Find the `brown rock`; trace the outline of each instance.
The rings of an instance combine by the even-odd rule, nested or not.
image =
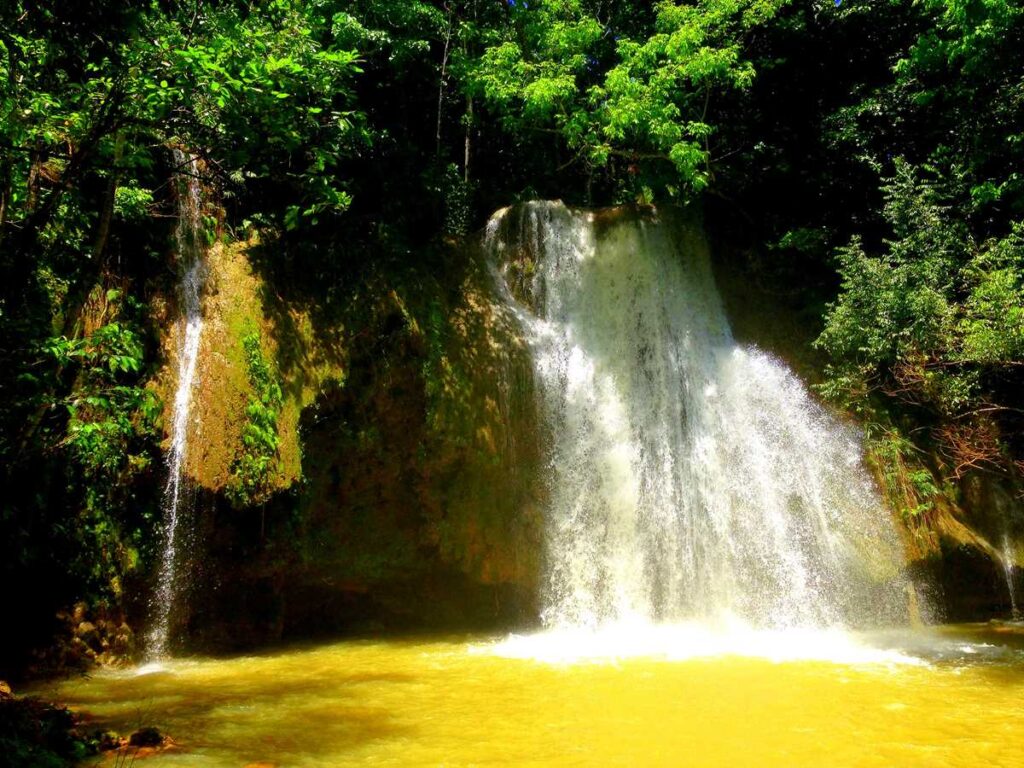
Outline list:
[[[158,747],[164,744],[165,738],[157,728],[153,726],[141,728],[130,735],[128,742],[130,746],[141,747]]]

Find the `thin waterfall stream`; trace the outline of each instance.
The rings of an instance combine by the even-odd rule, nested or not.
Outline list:
[[[173,404],[169,449],[167,455],[168,479],[163,493],[164,539],[156,589],[152,599],[150,628],[147,640],[147,652],[150,659],[161,659],[168,655],[171,612],[180,590],[179,555],[181,534],[180,525],[190,499],[184,471],[189,447],[189,439],[194,430],[192,403],[203,324],[201,301],[205,280],[204,248],[202,242],[202,198],[196,157],[176,148],[173,154],[178,176],[178,218],[174,235],[180,275],[179,296],[181,311],[178,334],[177,384]]]
[[[1014,575],[1014,563],[1013,550],[1010,539],[1009,534],[1004,532],[1002,540],[1002,550],[1000,554],[1009,597],[1011,606],[1011,619],[1014,621],[1020,621],[1022,617],[1019,605]]]
[[[537,202],[499,212],[489,225],[486,245],[501,271],[507,300],[514,304],[532,345],[541,411],[549,429],[549,500],[546,514],[547,566],[542,619],[547,628],[634,627],[694,620],[742,623],[766,629],[864,626],[907,621],[907,592],[898,535],[864,466],[858,432],[828,413],[781,360],[735,341],[715,286],[706,245],[697,227],[676,215],[576,211],[559,203]]]

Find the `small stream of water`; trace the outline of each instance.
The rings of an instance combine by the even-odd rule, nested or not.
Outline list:
[[[1013,550],[1008,532],[1003,534],[1001,558],[1011,606],[1011,617],[1013,621],[1019,621],[1022,617],[1019,605],[1014,575],[1014,563]]]
[[[163,496],[164,530],[164,544],[156,590],[152,599],[151,621],[147,642],[147,656],[151,661],[167,657],[171,612],[181,588],[179,566],[180,524],[189,500],[189,491],[184,473],[194,421],[191,408],[203,325],[201,301],[205,280],[204,248],[202,237],[202,199],[196,158],[176,148],[174,152],[175,165],[178,172],[178,220],[175,229],[175,242],[180,274],[179,293],[181,316],[179,323],[177,385],[173,403],[169,450],[167,454],[168,477]]]

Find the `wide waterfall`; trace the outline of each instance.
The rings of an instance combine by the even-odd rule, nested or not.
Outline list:
[[[645,214],[635,211],[578,212],[559,203],[539,202],[501,211],[488,226],[487,245],[501,272],[501,287],[521,318],[533,347],[540,405],[549,433],[546,581],[542,621],[550,628],[620,626],[721,619],[761,628],[820,628],[867,625],[905,618],[908,584],[901,574],[900,540],[863,465],[858,433],[819,406],[798,378],[777,358],[734,340],[712,275],[707,248],[697,228],[680,213]]]
[[[150,658],[161,658],[167,655],[167,649],[171,611],[180,586],[178,562],[181,536],[179,525],[190,499],[184,472],[190,436],[194,429],[191,404],[203,327],[201,301],[205,278],[204,249],[202,234],[202,202],[196,158],[180,150],[174,150],[174,160],[178,175],[178,217],[175,229],[175,243],[180,273],[179,296],[181,313],[177,344],[178,355],[177,384],[173,405],[169,449],[167,455],[168,479],[163,493],[164,539],[157,586],[153,599],[147,648]]]

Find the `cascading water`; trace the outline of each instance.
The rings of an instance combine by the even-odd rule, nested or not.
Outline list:
[[[734,341],[711,273],[706,246],[695,227],[625,211],[592,213],[571,210],[560,203],[532,203],[498,213],[488,226],[487,245],[502,272],[501,288],[520,316],[533,347],[541,408],[550,432],[550,468],[547,519],[547,578],[542,619],[548,628],[620,626],[721,618],[763,628],[830,627],[876,623],[907,616],[897,534],[862,464],[858,434],[828,414],[780,360]]]
[[[174,152],[174,162],[179,174],[178,217],[175,233],[175,243],[181,277],[179,291],[181,311],[178,342],[178,380],[173,405],[169,451],[167,455],[168,478],[163,495],[162,507],[164,515],[164,547],[160,565],[157,587],[153,598],[148,647],[149,657],[157,659],[166,656],[171,612],[179,588],[178,555],[180,534],[179,525],[187,506],[189,496],[184,470],[193,423],[191,404],[203,325],[201,301],[205,278],[204,249],[202,243],[202,203],[196,158],[176,148]]]
[[[1006,583],[1011,606],[1011,619],[1019,622],[1022,618],[1018,600],[1014,575],[1014,564],[1013,551],[1008,533],[1003,533],[1001,558]]]

